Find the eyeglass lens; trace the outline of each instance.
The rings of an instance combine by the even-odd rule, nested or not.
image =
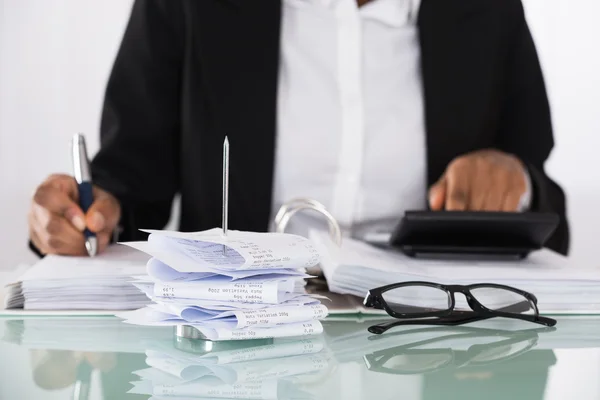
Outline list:
[[[386,291],[382,293],[382,297],[390,308],[396,312],[406,314],[418,314],[430,312],[444,311],[449,309],[451,305],[451,301],[448,293],[444,290],[429,286],[413,285],[411,286],[405,286]]]
[[[528,340],[525,340],[499,346],[492,346],[488,347],[483,350],[472,359],[472,362],[477,362],[482,363],[491,362],[509,357],[513,355],[521,352],[525,350],[532,345],[532,339]]]
[[[491,287],[481,287],[470,289],[471,293],[482,305],[491,310],[500,311],[518,314],[534,315],[535,311],[529,300],[520,294],[509,290]]]
[[[453,359],[451,351],[443,350],[438,353],[426,353],[410,352],[406,354],[401,354],[395,355],[387,359],[380,367],[398,372],[417,372],[440,368],[450,363]]]

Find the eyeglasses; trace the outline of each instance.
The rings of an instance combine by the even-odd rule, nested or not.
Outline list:
[[[502,317],[523,320],[547,326],[555,326],[556,320],[546,317],[540,316],[537,304],[537,298],[532,294],[509,286],[485,283],[469,285],[444,285],[428,282],[405,282],[383,286],[370,290],[365,297],[363,304],[367,307],[384,310],[391,316],[400,320],[368,327],[369,333],[380,334],[395,326],[404,325],[459,325],[496,317]],[[471,310],[456,310],[455,293],[460,293],[464,295]]]
[[[515,358],[531,350],[536,346],[539,333],[550,331],[556,328],[543,328],[521,331],[509,331],[489,329],[462,327],[453,328],[452,332],[445,332],[438,327],[400,331],[401,335],[417,335],[421,338],[430,334],[439,334],[437,336],[375,352],[364,356],[364,360],[369,370],[379,372],[398,375],[430,373],[451,367],[460,368],[468,366],[477,367],[494,364]],[[479,341],[485,339],[486,343],[474,344],[469,346],[467,350],[455,350],[451,348],[464,342]],[[432,344],[441,342],[449,342],[450,347],[431,348]]]

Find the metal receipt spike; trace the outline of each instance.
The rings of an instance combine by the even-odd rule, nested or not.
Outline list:
[[[226,135],[223,145],[223,188],[222,211],[222,233],[225,238],[228,232],[228,203],[229,181],[229,142]],[[188,325],[179,325],[175,327],[175,336],[177,341],[177,338],[195,340],[205,340],[204,336],[199,331],[193,327]],[[223,245],[223,255],[226,256],[227,245]]]
[[[227,135],[224,140],[223,147],[223,187],[222,210],[222,232],[224,237],[226,237],[228,232],[228,204],[229,182],[229,143]],[[223,255],[225,256],[227,247],[223,244]]]

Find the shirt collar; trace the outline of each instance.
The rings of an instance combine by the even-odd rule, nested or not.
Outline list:
[[[359,12],[363,17],[381,22],[394,27],[401,27],[410,24],[416,23],[420,6],[422,0],[373,0],[359,9]],[[295,3],[303,3],[306,5],[317,5],[324,8],[333,9],[343,2],[352,2],[356,4],[356,0],[286,0]]]
[[[393,27],[400,27],[411,24],[415,24],[417,19],[421,0],[373,0],[359,9],[362,16],[371,19],[384,23]],[[326,1],[333,1],[331,0],[323,0]]]

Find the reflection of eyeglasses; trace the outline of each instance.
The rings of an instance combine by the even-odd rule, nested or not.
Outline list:
[[[485,283],[469,285],[444,285],[428,282],[404,282],[380,287],[369,291],[364,300],[364,306],[384,310],[391,316],[401,320],[372,326],[368,329],[371,333],[380,334],[395,326],[402,325],[457,325],[495,317],[503,317],[517,319],[536,323],[547,326],[555,326],[556,320],[540,316],[537,304],[537,298],[532,294],[509,286]],[[455,310],[456,302],[455,293],[462,293],[472,311]]]
[[[549,328],[523,331],[501,331],[490,329],[468,328],[457,331],[461,327],[455,329],[450,334],[378,351],[364,356],[364,360],[369,370],[392,374],[416,374],[437,371],[452,366],[456,367],[489,365],[517,357],[531,350],[537,344],[538,334]],[[491,343],[471,345],[467,350],[454,350],[450,348],[420,349],[416,348],[447,340],[474,339],[488,337],[492,339]],[[439,332],[439,328],[427,328],[402,332],[401,334],[422,334]]]

